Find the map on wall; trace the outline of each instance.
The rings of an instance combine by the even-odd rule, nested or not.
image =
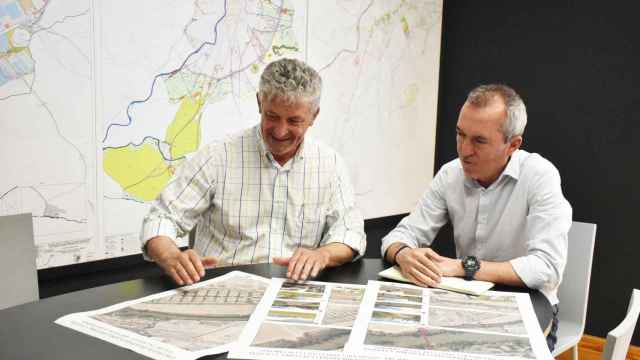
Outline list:
[[[324,83],[320,115],[308,134],[332,146],[347,160],[359,205],[367,219],[410,211],[433,175],[442,0],[336,0],[332,1],[256,0],[132,1],[48,0],[0,0],[0,162],[4,165],[0,182],[0,215],[30,212],[33,217],[38,269],[140,253],[138,236],[141,222],[150,205],[180,164],[202,146],[260,122],[255,97],[260,73],[269,62],[286,56],[304,60],[320,72]]]

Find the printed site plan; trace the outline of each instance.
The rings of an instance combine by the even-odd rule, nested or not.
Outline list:
[[[269,285],[269,280],[261,277],[237,271],[233,271],[222,276],[193,285],[118,304],[94,311],[71,314],[58,319],[56,323],[104,340],[157,360],[194,359],[207,355],[220,353],[228,351],[229,345],[237,339],[244,326]]]

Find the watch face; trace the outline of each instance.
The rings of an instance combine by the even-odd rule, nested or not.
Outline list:
[[[464,267],[464,268],[472,270],[477,269],[479,264],[478,265],[478,261],[475,257],[471,256],[469,256],[465,258],[463,263]]]
[[[465,274],[464,278],[467,280],[473,280],[475,273],[479,270],[480,266],[480,264],[477,258],[473,256],[468,256],[463,259],[462,263]]]

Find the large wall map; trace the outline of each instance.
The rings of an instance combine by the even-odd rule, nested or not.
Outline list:
[[[0,215],[29,212],[33,215],[39,269],[138,253],[140,223],[149,206],[179,165],[203,144],[220,140],[259,121],[255,96],[259,76],[268,62],[285,56],[304,60],[320,71],[325,84],[319,117],[309,134],[335,147],[349,163],[359,205],[367,218],[409,212],[432,177],[434,153],[442,7],[442,0],[346,0],[324,1],[228,0],[176,1],[0,0],[0,161],[4,166],[0,182]]]

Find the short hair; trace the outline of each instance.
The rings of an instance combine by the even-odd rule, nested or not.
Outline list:
[[[515,136],[522,136],[524,132],[527,122],[527,114],[525,105],[521,97],[509,86],[502,84],[489,84],[478,86],[469,92],[466,102],[480,108],[487,106],[497,97],[501,98],[505,106],[507,116],[501,127],[501,131],[504,136],[506,142]]]
[[[288,103],[293,103],[302,100],[311,102],[311,111],[315,111],[319,107],[322,85],[322,81],[320,76],[317,71],[302,61],[295,59],[282,58],[269,64],[264,70],[260,78],[258,95],[261,101],[278,98]]]

